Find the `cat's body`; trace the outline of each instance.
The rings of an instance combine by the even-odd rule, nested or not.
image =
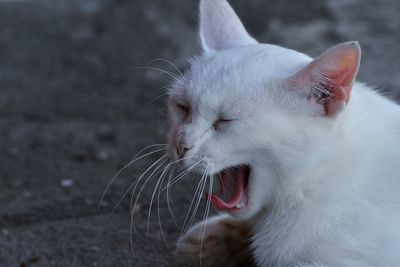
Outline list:
[[[256,257],[263,266],[291,266],[295,263],[308,262],[318,262],[331,266],[400,266],[400,112],[399,107],[361,84],[354,84],[352,98],[342,115],[341,121],[336,126],[335,133],[324,141],[326,146],[309,149],[299,150],[297,155],[291,155],[292,159],[303,165],[294,172],[289,172],[286,178],[285,188],[293,186],[291,191],[283,190],[279,192],[271,205],[271,210],[265,212],[254,227],[253,248]],[[312,162],[306,162],[308,157]]]
[[[327,266],[331,267],[384,266],[400,266],[400,106],[378,94],[367,86],[354,81],[359,66],[360,50],[357,42],[346,43],[330,49],[314,60],[301,53],[276,46],[259,44],[247,34],[238,18],[225,0],[203,0],[201,4],[201,22],[200,31],[205,54],[193,61],[183,80],[171,90],[169,103],[171,124],[170,139],[168,151],[171,156],[182,160],[184,165],[205,174],[218,174],[225,183],[232,182],[233,196],[224,199],[216,194],[209,194],[208,198],[217,209],[229,213],[199,224],[189,231],[178,243],[178,253],[198,262],[198,245],[203,238],[202,266],[235,266],[247,261],[249,253],[257,266]],[[226,172],[236,180],[228,180]],[[203,237],[202,227],[207,225]]]

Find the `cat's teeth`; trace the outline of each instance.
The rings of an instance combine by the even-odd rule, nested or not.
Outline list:
[[[237,205],[236,204],[236,208],[241,209],[243,205],[241,203]]]

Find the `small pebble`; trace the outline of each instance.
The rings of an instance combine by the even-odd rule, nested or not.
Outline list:
[[[110,205],[109,202],[108,202],[104,200],[100,203],[101,208],[102,207],[108,207]]]
[[[20,155],[20,151],[18,147],[11,147],[10,149],[9,147],[8,154],[9,156],[14,157],[14,158],[19,156]]]
[[[116,138],[114,131],[112,127],[108,125],[104,125],[100,127],[96,135],[97,139],[102,142],[113,142],[117,139]]]
[[[142,208],[140,204],[138,203],[137,203],[134,210],[133,209],[134,214],[135,212],[139,212],[141,209]]]
[[[101,150],[97,151],[96,155],[96,159],[100,161],[106,161],[110,158],[110,154],[109,151],[102,149],[104,150]]]
[[[32,193],[29,191],[24,191],[23,193],[24,197],[28,198],[32,197]]]
[[[11,181],[9,185],[10,185],[10,188],[15,189],[16,189],[20,188],[24,186],[24,180],[18,178],[11,180]]]
[[[90,249],[97,252],[100,252],[101,250],[99,247],[95,246],[91,246]]]
[[[2,227],[1,232],[3,235],[9,235],[9,231],[3,228]]]
[[[74,180],[70,179],[64,179],[60,181],[60,183],[61,187],[65,188],[72,187],[74,184]]]

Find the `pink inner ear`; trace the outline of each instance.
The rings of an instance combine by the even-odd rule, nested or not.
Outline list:
[[[295,79],[301,88],[305,88],[310,93],[311,93],[310,100],[315,103],[319,103],[324,106],[325,116],[332,117],[343,109],[350,99],[351,91],[354,80],[358,71],[360,59],[360,48],[357,42],[350,42],[348,43],[341,44],[329,49],[314,60],[302,70],[295,75]],[[318,88],[314,92],[310,92],[315,89],[315,84],[321,85],[325,91],[322,90],[318,92]]]
[[[359,64],[359,54],[357,50],[350,49],[339,55],[336,56],[339,56],[337,64],[333,69],[325,73],[325,74],[330,81],[329,89],[331,100],[324,103],[324,108],[326,116],[333,116],[342,109],[348,102],[350,98],[353,82],[357,73]]]

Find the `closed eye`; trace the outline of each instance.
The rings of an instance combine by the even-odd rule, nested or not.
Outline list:
[[[179,102],[175,102],[174,104],[176,111],[180,116],[180,117],[182,120],[186,120],[188,118],[190,111],[190,107],[186,105]]]
[[[187,107],[187,106],[180,103],[176,103],[176,106],[181,110],[185,112],[188,112],[189,111],[189,107]]]
[[[228,119],[220,118],[216,120],[215,120],[213,124],[212,125],[213,129],[217,131],[221,129],[221,127],[222,127],[227,124],[233,121],[233,119]]]
[[[189,108],[183,104],[177,102],[177,103],[174,104],[179,108],[184,110],[188,110]]]

